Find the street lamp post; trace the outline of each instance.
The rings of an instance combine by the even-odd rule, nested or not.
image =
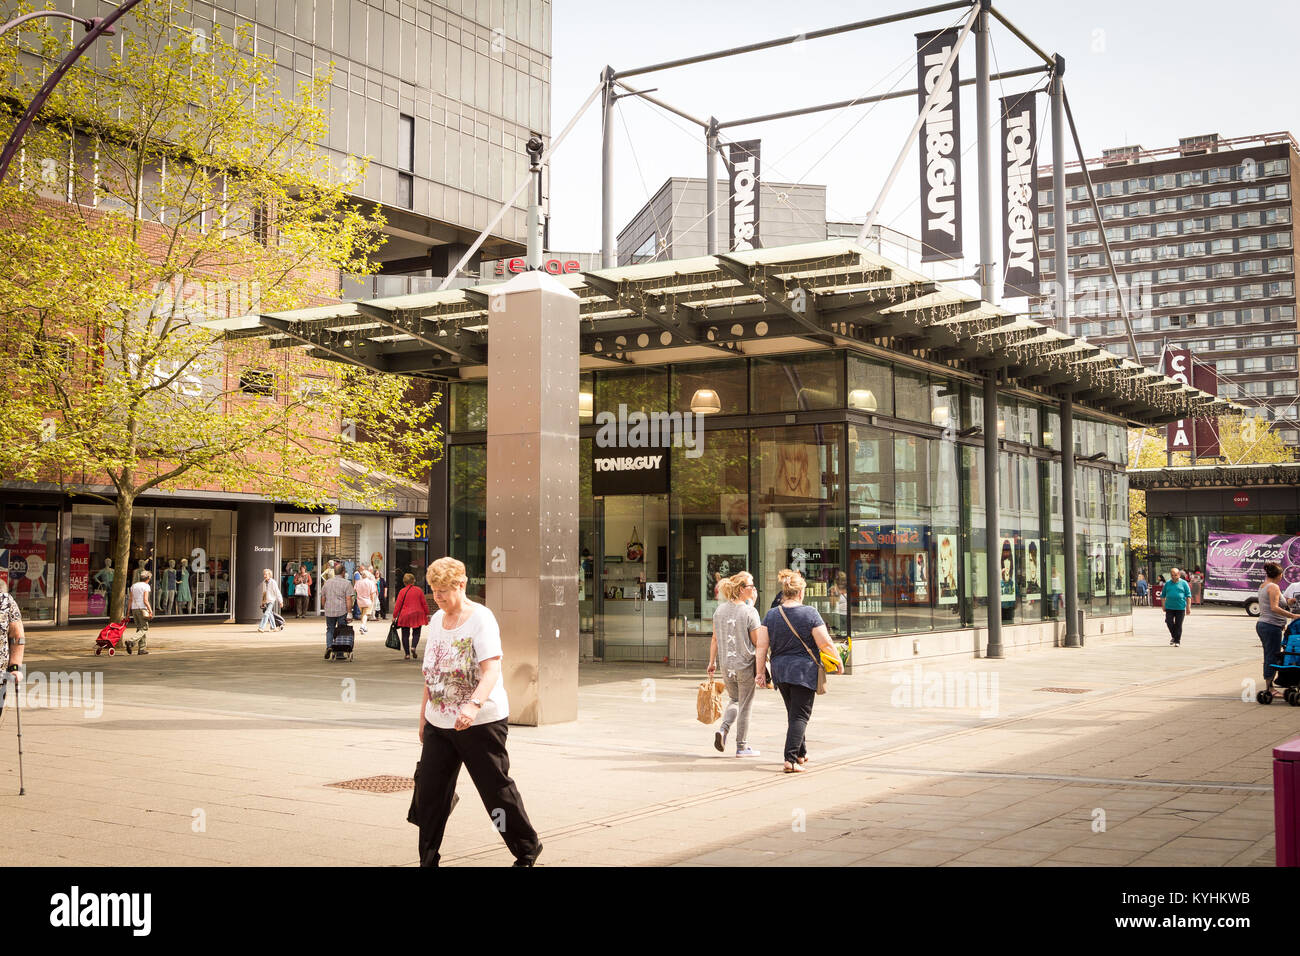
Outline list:
[[[60,11],[38,11],[16,18],[0,27],[0,36],[24,22],[39,17],[51,16],[67,18],[82,24],[87,31],[86,35],[63,59],[47,78],[12,132],[0,155],[0,183],[4,180],[10,165],[24,137],[56,86],[71,67],[100,36],[114,34],[113,24],[140,0],[127,0],[106,17],[83,18]]]

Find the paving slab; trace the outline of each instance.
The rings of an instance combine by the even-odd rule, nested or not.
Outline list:
[[[1260,669],[1253,622],[1238,610],[1201,609],[1187,621],[1184,648],[1169,649],[1159,610],[1142,608],[1134,614],[1136,633],[1075,649],[1045,648],[999,660],[958,657],[857,668],[817,700],[809,730],[810,771],[798,776],[779,773],[785,714],[776,694],[757,695],[750,740],[765,756],[743,761],[712,751],[712,729],[693,720],[696,675],[661,665],[589,664],[581,669],[577,722],[509,731],[512,771],[546,847],[541,865],[952,865],[1272,865],[1271,747],[1296,735],[1291,708],[1242,700],[1242,683]],[[233,625],[154,628],[149,657],[93,657],[91,631],[31,631],[26,655],[29,673],[72,672],[103,681],[97,717],[80,707],[28,707],[23,716],[26,795],[18,798],[11,715],[0,726],[0,811],[11,824],[5,862],[30,865],[414,865],[417,831],[404,821],[410,792],[376,794],[330,788],[329,783],[382,774],[408,776],[418,757],[415,716],[421,690],[418,670],[382,647],[382,634],[367,635],[351,665],[320,660],[322,625],[292,620],[274,639]],[[447,865],[497,866],[511,861],[466,775],[461,775],[461,803],[449,823],[442,856]],[[990,717],[968,707],[894,707],[895,675],[916,676],[916,669],[965,681],[996,674],[998,694]],[[1056,685],[1088,688],[1081,696],[1045,693]],[[197,811],[206,829],[193,832]]]

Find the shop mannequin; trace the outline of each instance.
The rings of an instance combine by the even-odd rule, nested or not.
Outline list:
[[[132,582],[136,583],[140,581],[142,572],[146,570],[144,559],[137,559],[136,566],[133,572]]]
[[[161,613],[166,614],[174,613],[176,598],[176,559],[169,559],[167,566],[162,575]]]
[[[105,591],[111,591],[115,574],[112,558],[104,558],[104,566],[92,577],[98,589]]]
[[[176,578],[176,602],[183,613],[189,613],[192,600],[189,582],[189,569],[188,562],[182,561],[177,569]]]

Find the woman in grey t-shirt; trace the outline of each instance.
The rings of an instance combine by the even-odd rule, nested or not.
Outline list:
[[[764,675],[767,646],[767,634],[752,603],[757,593],[752,576],[743,571],[719,582],[719,592],[723,599],[714,612],[708,672],[711,677],[720,663],[729,699],[719,730],[715,732],[714,745],[718,751],[725,752],[726,739],[732,725],[736,726],[736,757],[759,756],[759,752],[749,747],[747,741],[748,723],[755,687],[765,687]]]

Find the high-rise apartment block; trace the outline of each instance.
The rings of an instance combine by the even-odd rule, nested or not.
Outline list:
[[[1246,406],[1258,406],[1291,443],[1300,438],[1300,414],[1297,410],[1297,304],[1294,263],[1298,146],[1289,132],[1225,139],[1212,135],[1183,138],[1178,146],[1146,151],[1140,146],[1109,149],[1087,163],[1103,222],[1097,223],[1078,164],[1066,169],[1069,290],[1067,312],[1069,331],[1117,353],[1132,356],[1102,246],[1102,228],[1110,244],[1133,323],[1140,360],[1149,366],[1159,363],[1163,346],[1190,348],[1197,360],[1217,367],[1220,395]],[[1040,168],[1038,238],[1044,283],[1055,282],[1053,191],[1050,170]],[[1050,309],[1050,296],[1034,302],[1039,310]]]

